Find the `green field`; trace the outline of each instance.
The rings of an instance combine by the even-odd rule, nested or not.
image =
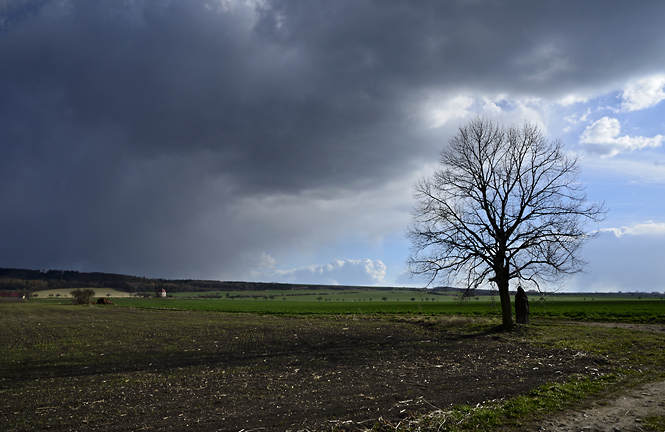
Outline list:
[[[75,288],[60,288],[56,289],[52,289],[36,291],[33,295],[36,299],[49,299],[68,298],[72,298],[70,292]],[[130,297],[130,293],[121,291],[111,288],[89,288],[95,290],[95,297],[112,297],[116,298],[123,297]]]
[[[254,300],[200,299],[133,299],[125,298],[115,300],[116,304],[127,307],[181,309],[209,311],[279,314],[417,314],[434,315],[438,314],[484,316],[500,316],[500,308],[498,302],[484,301],[402,301],[300,301]],[[543,318],[561,318],[574,320],[642,323],[665,323],[665,301],[659,300],[623,300],[586,301],[582,300],[553,300],[542,303],[531,304],[530,311],[532,319]]]
[[[245,313],[298,315],[319,314],[345,315],[384,314],[460,315],[497,317],[501,314],[498,298],[483,296],[462,300],[459,295],[449,293],[436,295],[428,292],[413,290],[351,290],[333,290],[312,292],[308,290],[212,292],[200,293],[173,293],[169,298],[151,298],[131,297],[127,294],[104,289],[97,289],[97,293],[110,293],[115,306],[148,309],[164,309]],[[530,304],[530,314],[532,319],[552,318],[585,321],[645,323],[665,323],[665,301],[657,297],[640,298],[627,296],[583,297],[579,295],[551,296],[542,302],[532,297]],[[65,289],[60,298],[48,295],[48,291],[40,293],[34,301],[65,303],[69,301],[64,295]]]

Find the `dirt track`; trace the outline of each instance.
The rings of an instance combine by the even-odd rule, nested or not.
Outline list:
[[[543,432],[578,432],[582,431],[595,432],[641,432],[645,430],[641,421],[648,416],[665,415],[665,381],[658,381],[643,386],[625,393],[618,397],[607,400],[596,402],[588,408],[567,412],[543,423],[537,430]]]

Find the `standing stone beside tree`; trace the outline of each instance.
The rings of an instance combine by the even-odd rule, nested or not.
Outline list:
[[[497,285],[501,302],[503,326],[507,330],[514,327],[509,289],[511,279],[534,284],[555,280],[560,276],[581,271],[584,263],[579,256],[580,249],[591,236],[586,228],[587,222],[599,222],[606,213],[601,203],[589,203],[578,179],[580,170],[577,159],[565,153],[562,142],[548,140],[537,126],[525,122],[522,126],[502,127],[487,119],[478,118],[462,126],[441,153],[441,167],[431,176],[420,181],[415,188],[417,203],[409,233],[413,246],[408,268],[412,274],[426,275],[431,283],[442,274],[450,280],[462,281],[471,289],[489,281]]]

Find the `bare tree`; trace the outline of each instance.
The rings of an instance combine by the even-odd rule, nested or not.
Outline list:
[[[504,329],[513,328],[509,282],[514,279],[539,286],[539,282],[556,280],[559,276],[581,271],[584,264],[577,252],[590,237],[585,223],[602,220],[605,212],[603,204],[588,203],[584,189],[578,181],[579,168],[577,159],[566,154],[560,141],[549,141],[536,126],[526,123],[522,126],[502,127],[486,119],[478,118],[462,126],[441,154],[441,167],[430,177],[421,180],[415,187],[416,205],[409,233],[413,248],[409,263],[410,273],[429,276],[430,284],[441,274],[457,280],[462,277],[470,290],[486,282],[495,282],[500,295]]]

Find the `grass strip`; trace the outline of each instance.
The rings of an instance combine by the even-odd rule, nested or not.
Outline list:
[[[462,315],[476,317],[500,317],[500,309],[497,303],[486,301],[409,301],[381,301],[376,298],[370,299],[352,298],[350,293],[349,298],[340,297],[342,301],[316,301],[314,297],[310,301],[294,300],[290,297],[279,297],[286,300],[231,300],[224,298],[169,298],[163,299],[145,298],[114,298],[113,302],[118,306],[146,309],[193,310],[217,312],[266,314],[283,315],[347,314],[364,315],[368,314],[385,315],[397,314],[408,315]],[[530,310],[532,319],[561,319],[585,322],[607,322],[652,324],[665,323],[665,300],[629,300],[620,301],[582,301],[566,301],[552,300],[545,303],[533,302]],[[59,300],[43,300],[47,302],[55,302]]]
[[[549,383],[533,390],[526,395],[519,396],[508,400],[490,401],[474,406],[463,405],[457,406],[450,410],[438,410],[426,415],[406,419],[396,424],[385,421],[378,422],[371,430],[375,432],[387,432],[391,431],[410,432],[420,432],[437,431],[442,432],[481,431],[493,431],[500,427],[504,430],[518,430],[554,413],[576,405],[580,401],[599,394],[619,382],[617,375],[611,374],[593,380],[588,377],[581,375],[574,376],[569,381],[561,383]],[[658,421],[663,419],[654,419]]]
[[[652,430],[656,431],[661,430],[665,430],[665,416],[649,416],[644,419],[643,424],[646,430]]]

